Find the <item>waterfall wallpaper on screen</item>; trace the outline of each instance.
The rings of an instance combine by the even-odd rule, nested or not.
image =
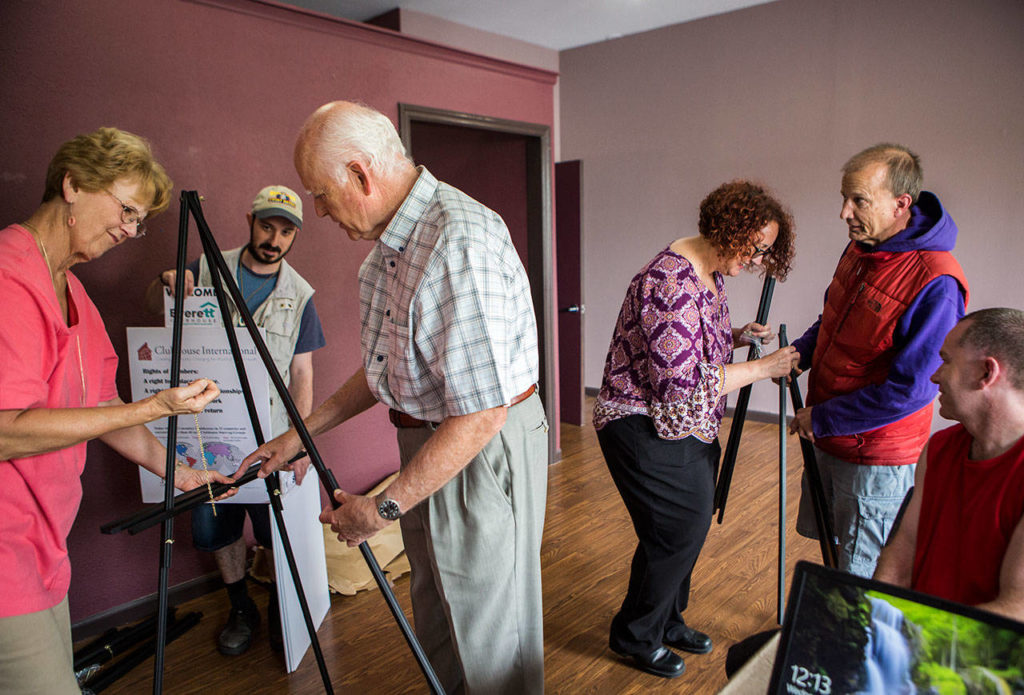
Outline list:
[[[801,592],[797,622],[792,626],[793,636],[781,673],[780,692],[796,695],[819,695],[1000,694],[1024,694],[1024,636],[956,614],[877,591],[867,591],[856,586],[823,584],[812,574]]]

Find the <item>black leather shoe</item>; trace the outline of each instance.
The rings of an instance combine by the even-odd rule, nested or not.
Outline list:
[[[642,671],[666,678],[674,678],[682,675],[685,670],[685,664],[682,658],[674,652],[664,647],[660,647],[648,654],[629,654],[612,649],[618,656],[631,660],[634,666]]]
[[[259,612],[254,603],[247,608],[232,609],[227,623],[219,635],[218,640],[218,649],[221,654],[232,656],[239,655],[248,650],[251,644],[252,638],[260,623]]]
[[[709,636],[688,626],[676,624],[667,630],[663,642],[666,645],[695,654],[705,654],[712,651],[712,641]]]

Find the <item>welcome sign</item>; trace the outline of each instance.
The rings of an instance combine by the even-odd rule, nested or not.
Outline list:
[[[200,326],[219,327],[223,325],[214,287],[195,287],[191,295],[185,298],[183,304],[184,326]],[[169,287],[164,286],[164,312],[165,326],[169,327],[173,325],[174,317],[174,300]]]

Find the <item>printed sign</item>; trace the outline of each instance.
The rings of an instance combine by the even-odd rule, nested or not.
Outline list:
[[[176,447],[179,460],[194,468],[202,468],[204,457],[206,467],[230,476],[236,471],[244,457],[257,448],[243,394],[231,355],[231,350],[223,327],[188,327],[183,328],[180,375],[180,383],[185,384],[200,377],[215,380],[222,394],[197,416],[203,445],[201,452],[194,417],[179,416]],[[132,398],[136,402],[168,388],[172,350],[172,330],[168,328],[149,328],[129,327],[127,331]],[[260,424],[266,440],[270,438],[269,377],[252,341],[245,329],[235,328]],[[242,487],[237,494],[222,503],[260,503],[268,500],[264,481],[255,480]],[[140,477],[144,502],[157,502],[163,499],[163,479],[140,467]],[[166,442],[168,419],[162,419],[146,425],[161,442]],[[294,487],[294,473],[280,473],[280,481],[283,493]]]
[[[221,315],[214,287],[195,287],[191,295],[185,298],[183,305],[184,326],[222,326]],[[164,311],[165,327],[173,327],[174,315],[174,300],[169,287],[164,286]]]

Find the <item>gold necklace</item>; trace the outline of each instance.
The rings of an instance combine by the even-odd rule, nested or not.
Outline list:
[[[215,518],[217,515],[216,508],[207,464],[205,454],[205,449],[203,444],[198,415],[197,413],[193,413],[196,432],[199,448],[199,455],[203,470],[212,512]]]
[[[42,254],[48,270],[54,290],[59,293],[56,280],[51,267],[47,252],[37,228],[27,222],[23,222],[22,226],[29,230],[37,244]],[[84,407],[87,399],[86,382],[81,347],[80,336],[75,334],[78,361],[80,373],[81,385],[81,403]]]
[[[66,275],[64,276],[65,282],[65,287],[62,288],[58,280],[58,275],[53,271],[55,270],[52,266],[45,246],[42,240],[38,229],[28,222],[23,222],[22,226],[29,230],[37,244],[42,254],[48,270],[54,290],[60,302],[61,291],[66,291]]]
[[[37,244],[42,254],[47,266],[48,272],[51,278],[51,282],[55,284],[55,280],[48,255],[45,246],[42,241],[41,236],[37,228],[26,221],[22,223],[22,226],[29,230]]]

